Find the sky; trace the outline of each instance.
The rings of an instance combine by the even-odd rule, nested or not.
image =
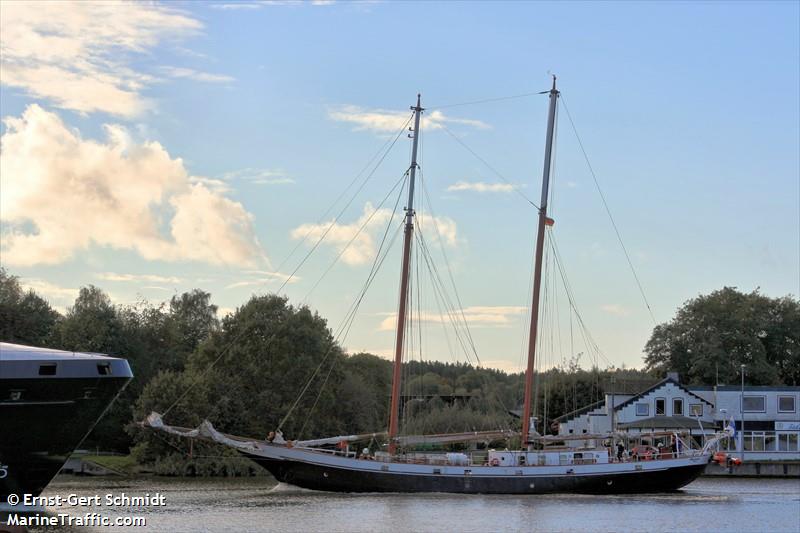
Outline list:
[[[556,222],[549,234],[557,246],[579,316],[570,307],[550,254],[539,364],[554,366],[582,353],[581,364],[642,366],[643,350],[655,324],[668,321],[686,300],[729,285],[775,297],[800,294],[800,6],[797,2],[304,2],[34,3],[9,1],[0,3],[0,114],[3,118],[0,160],[0,264],[63,313],[83,286],[94,284],[105,290],[115,303],[160,302],[193,288],[207,290],[223,316],[256,295],[282,290],[291,303],[315,308],[337,332],[367,278],[387,224],[396,231],[400,218],[391,214],[399,191],[393,188],[409,166],[411,140],[402,133],[377,167],[372,158],[394,140],[419,92],[423,107],[417,218],[437,272],[446,283],[454,309],[467,323],[483,365],[513,371],[521,368],[527,333],[536,217],[542,171],[547,108],[551,72],[561,90],[550,213]],[[394,240],[342,344],[349,350],[391,356],[398,295],[400,239]],[[448,322],[421,260],[414,306],[424,328],[412,348],[423,359],[466,360],[443,324]],[[653,313],[648,312],[574,132],[579,136]],[[603,354],[587,349],[577,325],[579,317]]]

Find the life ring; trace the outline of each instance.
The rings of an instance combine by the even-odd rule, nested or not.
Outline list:
[[[490,466],[491,466],[495,467],[500,465],[500,461],[499,459],[495,457],[490,460]]]

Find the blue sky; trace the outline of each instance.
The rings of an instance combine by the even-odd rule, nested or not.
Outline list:
[[[83,284],[101,285],[120,304],[143,298],[156,302],[195,287],[207,289],[224,312],[244,303],[251,294],[276,290],[310,245],[283,262],[298,242],[292,235],[307,233],[388,137],[420,91],[429,121],[422,133],[424,177],[479,355],[486,364],[509,370],[517,367],[524,343],[536,212],[446,132],[456,135],[526,196],[539,198],[547,100],[543,95],[453,107],[447,105],[546,90],[553,71],[659,323],[668,320],[683,301],[726,285],[776,296],[800,293],[800,11],[796,2],[723,3],[279,2],[132,4],[51,4],[46,10],[25,3],[3,2],[0,104],[4,118],[0,205],[3,265],[63,310]],[[554,232],[583,319],[609,361],[636,367],[653,326],[615,236],[562,106],[558,134],[553,207]],[[378,203],[407,167],[411,141],[403,137],[286,291],[292,302],[306,302],[337,326],[367,275],[383,226],[373,223],[317,288],[308,294],[367,211]],[[395,246],[364,302],[345,347],[388,354],[392,348],[391,314],[396,306],[399,246]],[[569,349],[569,316],[563,294],[550,301],[562,314],[547,330],[562,341],[542,357],[546,365],[583,350],[577,339]],[[426,358],[450,360],[432,296],[424,296],[421,310],[427,317]]]

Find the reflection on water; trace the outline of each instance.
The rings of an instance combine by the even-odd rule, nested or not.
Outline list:
[[[680,492],[648,495],[600,496],[579,495],[497,496],[436,494],[418,495],[392,494],[335,494],[312,491],[276,483],[270,478],[223,480],[149,478],[123,481],[99,478],[60,477],[47,488],[45,495],[67,495],[73,493],[86,496],[114,494],[142,495],[157,492],[166,494],[167,506],[144,508],[95,507],[83,508],[48,508],[48,513],[68,512],[73,515],[98,512],[112,519],[122,516],[141,516],[147,519],[147,528],[100,527],[88,528],[32,527],[31,532],[85,533],[114,531],[233,532],[289,531],[293,532],[454,531],[474,532],[497,531],[718,531],[732,532],[747,531],[800,532],[800,479],[751,479],[701,478]]]

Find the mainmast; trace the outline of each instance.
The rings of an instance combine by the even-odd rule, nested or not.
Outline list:
[[[404,342],[407,297],[408,293],[409,270],[411,246],[414,228],[413,224],[414,214],[413,203],[414,197],[415,177],[417,166],[417,153],[420,125],[420,117],[423,110],[420,105],[420,95],[418,94],[416,106],[411,107],[415,115],[414,119],[413,140],[407,205],[405,209],[406,216],[402,262],[402,271],[396,337],[395,358],[394,362],[389,427],[388,433],[389,443],[389,453],[394,453],[396,444],[394,439],[398,436],[399,424],[399,405],[402,358]]]
[[[532,396],[532,388],[538,327],[539,309],[545,226],[550,222],[547,216],[547,209],[555,119],[557,101],[559,93],[556,88],[556,76],[553,76],[553,85],[549,93],[550,100],[549,105],[541,200],[540,204],[537,237],[533,287],[533,297],[531,307],[531,317],[529,337],[527,367],[526,371],[522,425],[522,443],[524,447],[529,440]]]

